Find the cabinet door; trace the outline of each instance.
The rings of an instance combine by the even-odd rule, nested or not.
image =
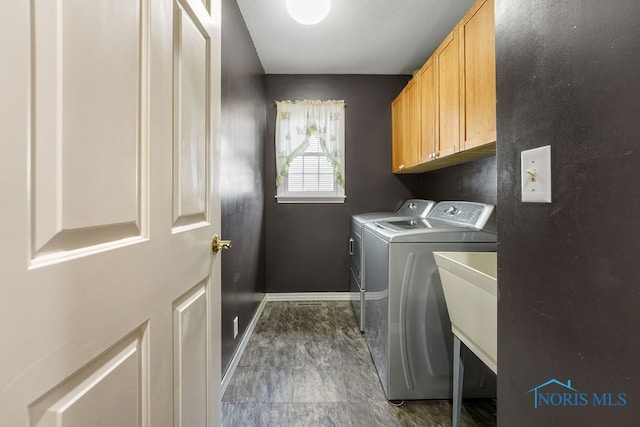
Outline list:
[[[420,140],[420,94],[418,81],[414,77],[407,85],[404,90],[404,116],[405,120],[404,124],[403,143],[403,162],[406,167],[414,166],[419,162]]]
[[[496,85],[494,0],[478,0],[465,16],[459,25],[461,49],[463,53],[464,67],[462,74],[462,115],[461,128],[463,149],[468,149],[496,141]]]
[[[460,52],[459,45],[458,28],[456,27],[446,38],[436,51],[437,65],[438,99],[439,121],[439,145],[435,156],[442,157],[455,153],[459,151],[460,131],[459,133],[460,119]]]
[[[401,154],[402,146],[403,122],[403,109],[404,105],[403,101],[404,99],[402,91],[394,100],[391,105],[392,133],[392,171],[397,172],[401,170],[400,166],[402,163],[402,152]]]
[[[392,102],[392,152],[393,160],[392,162],[393,172],[400,172],[418,163],[419,143],[420,131],[419,95],[418,86],[414,78],[407,85],[398,97]]]
[[[438,114],[437,95],[436,62],[432,56],[424,65],[421,69],[418,75],[418,81],[420,92],[420,99],[421,143],[419,156],[421,164],[433,159],[437,151],[438,131]]]

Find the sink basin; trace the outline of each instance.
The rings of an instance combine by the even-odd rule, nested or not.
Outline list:
[[[435,261],[438,267],[452,327],[452,332],[497,375],[497,254],[493,252],[434,252]]]

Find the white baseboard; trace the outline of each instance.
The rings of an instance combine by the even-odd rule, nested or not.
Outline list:
[[[310,292],[306,293],[267,293],[258,307],[252,319],[244,333],[231,361],[227,370],[222,379],[220,396],[223,396],[236,369],[241,359],[248,342],[251,337],[265,306],[268,301],[346,301],[350,300],[350,292]]]
[[[267,301],[346,301],[350,300],[350,292],[303,292],[301,293],[270,293],[266,294]]]
[[[248,326],[244,333],[231,361],[227,370],[222,378],[220,396],[222,398],[237,367],[241,359],[248,342],[252,335],[254,330],[267,302],[267,297],[265,296],[262,300]]]

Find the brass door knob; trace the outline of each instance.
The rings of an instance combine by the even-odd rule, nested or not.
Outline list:
[[[218,235],[214,235],[212,238],[211,243],[211,250],[214,254],[218,252],[223,249],[227,249],[231,247],[232,243],[230,240],[221,240]]]

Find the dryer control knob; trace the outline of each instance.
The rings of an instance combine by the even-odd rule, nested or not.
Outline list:
[[[459,210],[458,208],[454,206],[451,206],[445,210],[445,213],[448,213],[453,215],[459,212]]]

